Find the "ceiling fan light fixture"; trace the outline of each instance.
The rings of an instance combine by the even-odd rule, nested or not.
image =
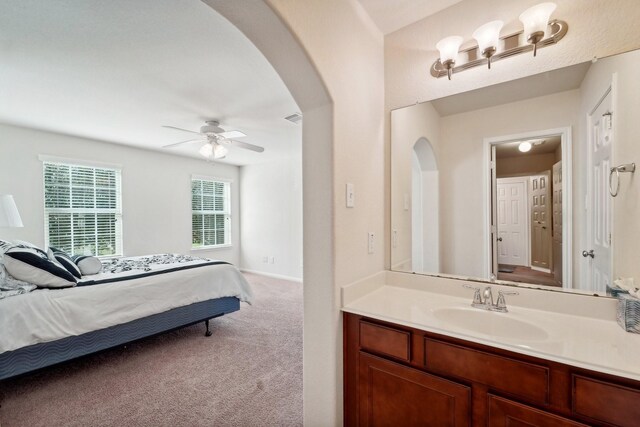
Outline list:
[[[199,149],[199,153],[203,156],[207,158],[209,158],[213,155],[214,151],[214,149],[211,143],[207,142]]]
[[[228,151],[228,149],[222,145],[218,143],[214,143],[213,146],[212,150],[214,158],[217,159],[223,158],[227,155]]]

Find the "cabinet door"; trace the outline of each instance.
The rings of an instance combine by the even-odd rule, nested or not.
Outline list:
[[[489,406],[488,427],[586,427],[586,425],[549,413],[496,396],[489,395]]]
[[[360,426],[401,426],[405,427],[420,426],[444,427],[449,426],[469,426],[471,418],[470,410],[471,388],[433,376],[415,369],[360,352],[358,364],[358,410]]]

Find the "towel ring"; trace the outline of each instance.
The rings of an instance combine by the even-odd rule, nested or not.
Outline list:
[[[620,184],[620,172],[635,173],[635,163],[631,163],[629,164],[625,164],[614,167],[610,169],[609,182],[609,190],[612,197],[616,197],[618,195]],[[616,177],[616,181],[615,192],[613,189],[613,176],[615,172]]]

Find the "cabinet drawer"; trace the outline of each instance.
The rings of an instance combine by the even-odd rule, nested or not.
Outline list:
[[[360,353],[358,364],[359,373],[358,380],[359,389],[358,400],[358,426],[395,426],[408,427],[417,426],[458,427],[469,427],[471,423],[471,388],[397,363],[364,353]]]
[[[574,374],[572,378],[572,410],[575,415],[601,422],[622,426],[637,426],[640,419],[640,390],[633,389],[616,384]]]
[[[541,427],[587,427],[586,425],[575,421],[517,403],[497,396],[489,395],[489,404],[488,427],[536,426]]]
[[[359,332],[360,340],[359,344],[362,349],[389,356],[405,361],[410,361],[410,350],[411,334],[408,332],[379,325],[363,321],[361,321],[359,326],[360,330]]]
[[[487,353],[481,351],[463,347],[429,338],[425,338],[425,364],[427,368],[434,372],[484,384],[495,390],[499,390],[535,403],[548,404],[549,394],[549,370],[546,366],[537,365]]]

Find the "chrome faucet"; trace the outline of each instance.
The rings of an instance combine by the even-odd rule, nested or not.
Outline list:
[[[481,288],[475,287],[466,284],[462,286],[468,289],[472,289],[475,291],[473,301],[471,304],[472,307],[492,311],[504,313],[508,312],[506,305],[505,295],[518,295],[518,292],[514,291],[498,291],[498,297],[496,302],[493,301],[492,290],[490,286],[485,287],[483,291]]]

